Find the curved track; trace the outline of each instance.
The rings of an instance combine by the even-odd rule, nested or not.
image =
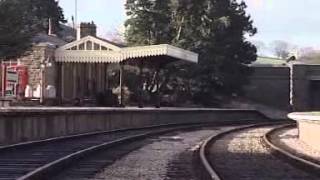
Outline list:
[[[269,131],[283,125],[270,125],[264,124],[266,125],[256,125],[239,128],[209,138],[201,147],[200,154],[202,163],[210,177],[207,179],[222,180],[253,180],[260,179],[281,180],[285,179],[296,180],[311,180],[320,179],[309,171],[302,170],[288,163],[284,160],[274,155],[273,150],[267,146],[263,139],[264,137]]]
[[[92,180],[113,179],[121,180],[132,179],[181,179],[198,180],[198,163],[195,151],[196,152],[200,142],[205,139],[213,133],[216,133],[234,128],[234,127],[225,126],[203,127],[189,129],[179,130],[159,135],[144,138],[140,140],[118,145],[100,152],[84,158],[78,161],[49,179],[69,180],[82,179]]]
[[[179,129],[195,127],[199,127],[200,125],[189,124],[181,125],[167,124],[169,125],[155,126],[136,129],[121,130],[97,133],[81,135],[36,142],[4,147],[0,149],[0,180],[19,179],[19,180],[34,179],[47,179],[48,175],[60,170],[73,162],[98,151],[102,149],[110,147],[117,144],[133,141],[149,135],[170,132]]]
[[[294,125],[287,125],[276,128],[275,128],[265,134],[263,138],[267,146],[272,150],[273,154],[284,158],[293,164],[300,168],[302,168],[314,173],[315,174],[319,176],[320,176],[320,166],[319,161],[318,161],[311,157],[304,154],[299,153],[295,150],[288,147],[284,145],[280,145],[278,140],[275,138],[279,138],[276,134],[283,131],[290,129],[296,128],[296,126]]]

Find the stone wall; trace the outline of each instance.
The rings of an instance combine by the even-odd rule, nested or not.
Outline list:
[[[57,84],[57,64],[55,62],[55,56],[54,58],[56,48],[50,46],[45,48],[45,55],[46,59],[49,58],[50,58],[51,65],[50,67],[46,67],[44,76],[45,80],[44,78],[45,87],[49,85],[55,86],[56,88]]]
[[[205,109],[122,109],[100,108],[11,108],[7,109],[1,109],[0,114],[0,143],[2,145],[50,138],[91,132],[130,128],[135,128],[154,125],[181,123],[222,122],[228,122],[232,121],[237,122],[250,121],[265,121],[267,118],[259,112],[252,110],[227,110]]]
[[[36,45],[38,46],[33,46],[32,50],[30,52],[26,53],[26,56],[24,56],[18,59],[18,63],[21,65],[27,66],[28,68],[28,84],[35,90],[38,85],[40,84],[42,76],[40,66],[41,68],[41,64],[49,58],[54,59],[54,53],[55,47],[52,47],[48,45]],[[55,86],[55,80],[51,79],[56,76],[55,72],[54,67],[50,67],[50,68],[45,69],[50,71],[49,72],[45,74],[45,78],[47,81],[46,85],[49,83],[54,83]]]

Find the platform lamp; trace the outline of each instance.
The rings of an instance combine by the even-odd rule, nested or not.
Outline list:
[[[40,63],[41,78],[40,81],[40,104],[43,104],[44,100],[44,93],[45,79],[45,75],[44,75],[46,68],[51,67],[52,67],[52,63],[49,57],[46,60]]]

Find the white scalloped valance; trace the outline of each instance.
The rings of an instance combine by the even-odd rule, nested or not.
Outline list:
[[[109,43],[93,37],[89,36],[79,40],[58,48],[55,53],[55,58],[57,62],[76,63],[119,63],[126,60],[133,59],[145,58],[157,56],[166,56],[177,59],[191,62],[196,63],[198,62],[198,54],[179,48],[169,45],[165,44],[159,45],[143,46],[137,47],[128,47],[122,48],[118,47],[113,44],[107,45]],[[87,46],[88,42],[92,44],[90,51],[85,46],[82,50],[79,46],[84,44]],[[102,48],[100,47],[107,47],[111,49]]]

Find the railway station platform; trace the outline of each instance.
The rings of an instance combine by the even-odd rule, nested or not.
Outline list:
[[[51,138],[95,132],[151,126],[166,124],[203,123],[211,123],[251,121],[264,121],[269,119],[261,113],[255,110],[245,109],[217,109],[189,108],[146,108],[142,109],[138,108],[103,108],[55,107],[9,107],[7,108],[0,108],[0,145],[14,144],[29,141],[34,141]]]

